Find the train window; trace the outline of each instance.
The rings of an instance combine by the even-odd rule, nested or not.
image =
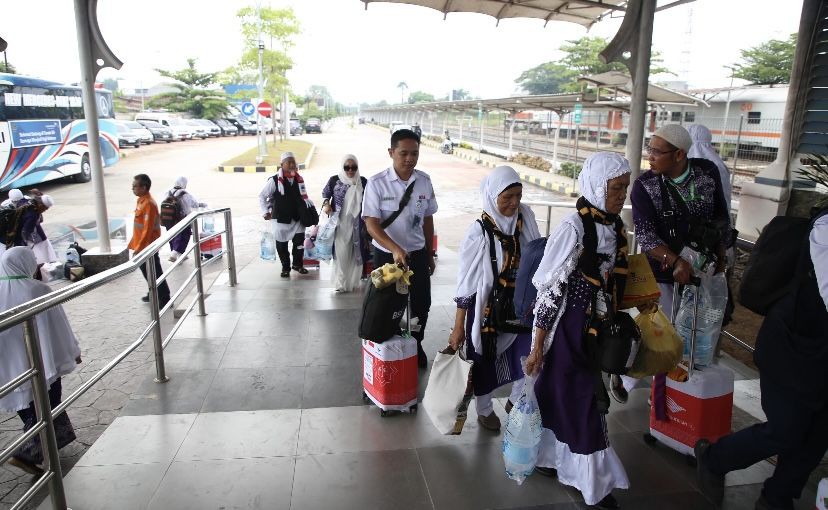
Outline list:
[[[671,115],[671,121],[674,122],[681,122],[681,112],[672,112]]]
[[[759,124],[761,120],[761,112],[754,112],[750,111],[752,112],[748,112],[747,123],[750,124]]]
[[[695,112],[691,111],[688,111],[684,113],[684,122],[691,123],[695,122]]]

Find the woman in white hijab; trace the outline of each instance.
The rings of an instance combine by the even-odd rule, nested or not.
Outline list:
[[[449,346],[456,351],[467,341],[467,358],[473,360],[472,377],[479,424],[488,430],[499,431],[501,423],[493,409],[492,392],[498,387],[514,382],[510,402],[514,402],[522,390],[523,372],[520,359],[528,354],[531,346],[531,335],[529,331],[517,333],[521,328],[509,327],[494,324],[490,303],[494,278],[490,248],[493,244],[498,274],[498,289],[504,302],[513,309],[514,284],[520,261],[521,248],[540,236],[533,211],[526,205],[521,204],[522,186],[519,175],[510,166],[499,166],[481,182],[482,216],[470,226],[460,247],[458,281],[455,300],[457,305],[454,327],[449,338]]]
[[[617,153],[598,152],[587,159],[579,176],[580,197],[577,203],[577,211],[566,217],[549,238],[544,255],[532,281],[538,290],[535,312],[534,344],[527,362],[527,373],[537,376],[535,390],[542,418],[543,430],[536,470],[580,490],[587,505],[605,509],[620,508],[610,492],[617,488],[628,489],[629,481],[620,460],[608,442],[605,415],[610,404],[600,372],[593,371],[586,345],[590,345],[590,334],[585,333],[591,309],[600,310],[615,305],[623,293],[626,271],[626,232],[620,216],[630,179],[629,163]]]
[[[80,360],[80,348],[66,316],[60,305],[36,315],[36,323],[46,379],[49,386],[49,398],[52,409],[61,402],[61,377],[72,372]],[[31,249],[23,247],[13,247],[5,252],[0,259],[0,309],[7,311],[50,292],[50,287],[32,278],[37,268],[37,263]],[[23,337],[23,325],[18,325],[0,332],[0,386],[11,381],[29,368],[29,364]],[[36,422],[31,384],[27,383],[0,399],[0,412],[17,412],[24,424],[24,430],[29,430]],[[19,449],[9,463],[34,474],[43,473],[38,466],[43,460],[38,435]],[[68,415],[64,412],[55,421],[58,447],[62,448],[76,438]]]
[[[201,202],[186,189],[189,180],[184,176],[179,176],[176,180],[172,189],[168,190],[166,196],[169,197],[175,196],[181,209],[181,213],[182,217],[189,215],[193,210],[202,207],[207,207],[206,203]],[[192,236],[192,231],[190,226],[181,232],[170,241],[170,247],[172,251],[169,261],[174,263],[178,258],[186,249]]]
[[[322,191],[323,201],[322,209],[328,216],[339,214],[334,241],[334,270],[332,276],[334,283],[335,292],[349,292],[357,286],[363,273],[363,262],[368,258],[367,245],[365,239],[366,229],[361,213],[363,194],[367,180],[359,174],[357,157],[348,153],[342,160],[342,166],[337,175],[332,176]]]
[[[722,188],[729,212],[731,209],[731,197],[732,191],[731,186],[730,173],[728,169],[712,144],[712,135],[706,126],[699,124],[693,124],[688,127],[688,131],[693,141],[693,143],[687,154],[688,158],[699,158],[708,160],[714,163],[717,167],[719,171]]]

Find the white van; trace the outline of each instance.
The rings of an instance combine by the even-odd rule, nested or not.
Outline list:
[[[193,138],[194,134],[194,129],[181,118],[168,113],[148,112],[143,112],[135,115],[135,121],[148,120],[157,122],[171,129],[176,140],[188,140]]]

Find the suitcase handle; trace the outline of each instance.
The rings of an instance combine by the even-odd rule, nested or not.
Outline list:
[[[699,300],[698,296],[699,288],[701,284],[701,278],[697,276],[691,276],[690,281],[687,285],[695,288],[696,295],[693,300],[693,312],[691,329],[690,352],[688,367],[688,379],[692,376],[694,369],[697,326]],[[680,290],[683,290],[683,286],[674,283],[673,299],[670,320],[674,327],[680,301]]]

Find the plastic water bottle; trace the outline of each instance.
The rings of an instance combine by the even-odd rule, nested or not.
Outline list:
[[[205,233],[210,233],[214,232],[215,228],[215,224],[213,215],[203,216],[202,224],[202,228]]]
[[[80,263],[80,255],[78,251],[73,247],[69,247],[66,252],[66,262],[70,262],[79,265]]]
[[[263,231],[260,244],[260,258],[264,260],[275,260],[276,256],[275,244],[275,240],[272,232],[268,231]]]
[[[692,327],[694,303],[698,298],[698,315],[696,325],[696,337],[694,363],[697,367],[711,365],[720,333],[727,301],[727,285],[724,273],[720,273],[712,276],[702,275],[700,287],[688,286],[684,291],[676,319],[676,329],[683,339],[685,344],[684,353],[685,357],[689,358],[692,335]]]
[[[509,478],[514,480],[520,485],[533,471],[537,460],[542,430],[540,414],[533,390],[534,381],[527,376],[524,388],[524,392],[509,414],[502,445],[502,449],[506,473]]]

